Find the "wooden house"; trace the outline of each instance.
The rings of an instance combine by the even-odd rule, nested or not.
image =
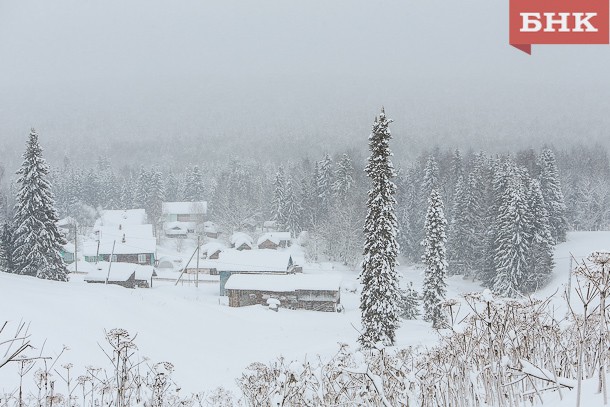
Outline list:
[[[260,236],[257,242],[257,247],[260,249],[276,249],[279,247],[285,248],[291,246],[291,237],[289,232],[269,232],[264,234]]]
[[[175,238],[185,238],[190,234],[194,234],[204,222],[205,217],[207,213],[207,202],[202,201],[198,202],[166,202],[162,203],[162,217],[164,233],[166,237]]]
[[[203,225],[203,231],[205,236],[210,238],[217,239],[220,233],[218,227],[214,222],[210,221],[206,221]]]
[[[74,262],[75,256],[75,248],[74,244],[68,242],[68,243],[64,244],[61,249],[60,251],[60,255],[66,264],[70,264]]]
[[[227,248],[221,243],[217,241],[211,241],[201,246],[200,250],[201,254],[201,258],[206,259],[218,259],[221,252]]]
[[[143,225],[113,226],[101,226],[96,229],[92,239],[84,243],[82,251],[86,262],[110,261],[112,256],[112,262],[120,262],[147,265],[154,265],[156,254],[156,240],[153,234],[152,225],[148,224]]]
[[[278,299],[282,308],[301,309],[330,312],[336,311],[340,301],[340,286],[341,280],[340,276],[297,274],[280,275],[276,274],[233,274],[228,280],[225,285],[226,294],[229,299],[229,306],[238,307],[258,304],[265,305],[270,298]]]
[[[156,274],[152,266],[144,266],[128,263],[123,263],[119,262],[115,263],[99,262],[95,267],[95,269],[90,271],[85,275],[84,280],[88,283],[105,283],[117,285],[127,288],[152,288],[153,278]]]
[[[212,260],[207,259],[200,262],[200,268],[213,275],[219,274],[220,278],[220,295],[225,295],[224,286],[231,275],[243,273],[244,274],[252,273],[259,274],[285,274],[293,272],[293,262],[290,254],[282,251],[268,250],[255,250],[239,251],[235,249],[228,249],[221,252],[218,259]]]
[[[251,250],[253,247],[253,240],[248,234],[241,232],[236,232],[230,237],[231,247],[237,250]]]

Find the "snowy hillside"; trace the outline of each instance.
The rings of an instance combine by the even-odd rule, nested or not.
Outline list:
[[[0,299],[3,318],[15,325],[21,320],[30,323],[33,344],[47,356],[56,356],[66,345],[69,349],[61,357],[60,363],[73,362],[77,371],[87,365],[105,367],[109,364],[97,344],[103,342],[104,330],[123,328],[135,335],[141,356],[148,356],[153,362],[170,361],[176,366],[174,378],[186,393],[211,389],[220,386],[236,390],[235,380],[247,365],[256,361],[266,363],[280,355],[300,360],[317,355],[329,357],[336,353],[340,342],[355,344],[360,323],[357,294],[342,290],[341,301],[345,308],[344,314],[281,309],[277,314],[261,306],[230,308],[220,301],[217,282],[205,282],[200,287],[164,285],[149,289],[127,289],[116,286],[93,285],[75,280],[67,284],[1,273],[0,278],[3,293]],[[570,234],[567,242],[557,246],[555,277],[551,285],[542,290],[539,295],[553,294],[567,282],[569,252],[578,257],[585,256],[592,250],[610,247],[610,232],[578,232]],[[436,334],[425,321],[404,321],[397,335],[398,346],[422,345],[429,346],[435,342]],[[448,298],[480,289],[477,284],[455,276],[448,281]],[[0,369],[0,390],[10,391],[17,382],[16,365]],[[422,269],[401,267],[404,285],[411,280],[419,291],[423,280]],[[357,271],[333,271],[342,277],[344,289],[356,286]],[[322,266],[310,265],[304,272],[322,273]]]

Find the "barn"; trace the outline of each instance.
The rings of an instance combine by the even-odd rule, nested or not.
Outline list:
[[[280,306],[285,308],[332,312],[337,310],[337,307],[340,303],[340,291],[341,277],[329,275],[291,274],[286,275],[270,274],[265,275],[257,274],[233,274],[225,284],[226,293],[229,299],[229,307],[239,307],[259,304],[266,305],[269,298],[274,298],[280,301]]]

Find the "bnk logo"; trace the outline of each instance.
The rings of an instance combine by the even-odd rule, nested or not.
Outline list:
[[[609,0],[510,0],[510,22],[509,26],[510,44],[531,55],[531,44],[609,44],[609,4]]]

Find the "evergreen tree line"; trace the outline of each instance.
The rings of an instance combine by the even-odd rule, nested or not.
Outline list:
[[[554,244],[564,241],[568,227],[567,212],[554,153],[549,149],[544,149],[539,155],[529,156],[488,156],[483,153],[470,154],[464,159],[458,149],[450,154],[437,151],[426,158],[422,157],[412,166],[403,171],[399,179],[399,242],[404,256],[414,261],[421,259],[425,248],[419,243],[425,239],[425,216],[431,195],[437,190],[444,205],[444,214],[448,225],[446,243],[448,264],[447,272],[479,280],[499,294],[513,296],[519,293],[530,292],[544,284],[553,267],[552,251]]]

